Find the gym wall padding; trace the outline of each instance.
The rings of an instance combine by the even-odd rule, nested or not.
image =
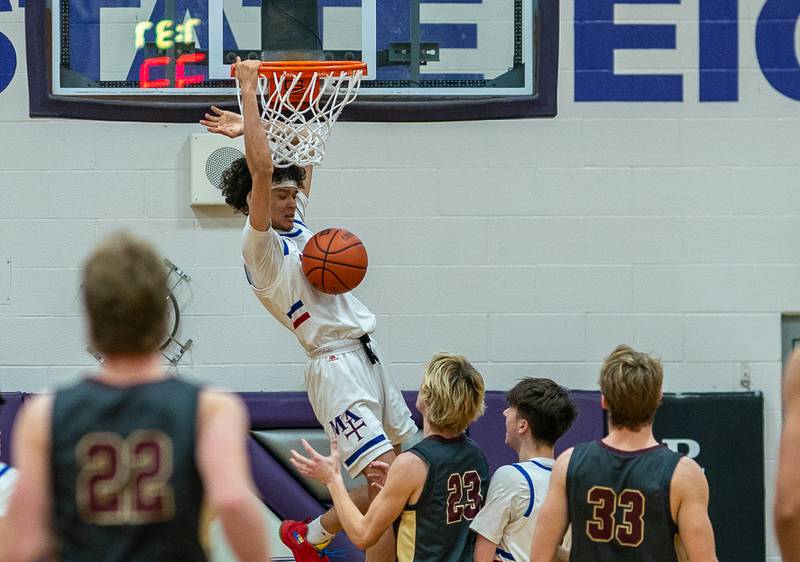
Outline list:
[[[665,395],[654,422],[654,433],[659,442],[667,440],[682,453],[692,455],[705,472],[710,488],[709,514],[714,528],[718,558],[722,560],[764,560],[766,555],[765,538],[764,441],[764,412],[763,397],[760,392],[741,392],[737,393],[705,393]]]

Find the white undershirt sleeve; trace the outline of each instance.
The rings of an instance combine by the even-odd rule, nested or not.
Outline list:
[[[6,515],[8,507],[16,482],[18,475],[17,471],[15,469],[11,468],[0,477],[0,518]]]
[[[287,252],[286,243],[271,227],[266,231],[255,230],[251,225],[248,217],[242,236],[242,255],[249,282],[255,291],[269,291],[278,279],[284,256]]]

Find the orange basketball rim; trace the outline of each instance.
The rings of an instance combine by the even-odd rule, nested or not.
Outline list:
[[[259,68],[260,79],[258,85],[262,119],[268,124],[267,134],[275,165],[279,167],[285,167],[293,164],[303,166],[321,163],[328,134],[345,106],[353,102],[357,96],[361,80],[367,70],[367,63],[360,61],[263,61]],[[237,97],[242,110],[241,90],[237,79]],[[231,76],[236,77],[236,67],[231,65]]]

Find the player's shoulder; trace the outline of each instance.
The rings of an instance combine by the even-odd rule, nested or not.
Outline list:
[[[693,480],[699,478],[705,480],[705,475],[703,470],[695,460],[685,456],[681,456],[676,465],[673,475],[673,479],[678,478]]]
[[[528,484],[532,477],[526,470],[521,463],[512,463],[497,468],[491,478],[489,486],[489,494],[495,501],[499,501],[505,498],[517,498],[524,499],[528,494],[530,487]]]
[[[54,394],[42,394],[26,399],[21,409],[18,417],[18,421],[15,425],[16,437],[26,443],[44,443],[49,442],[53,411],[54,398]]]
[[[525,468],[522,463],[513,463],[499,467],[492,476],[492,484],[511,486],[521,483],[525,481]]]
[[[24,419],[47,419],[51,416],[55,397],[54,393],[45,393],[43,394],[38,394],[25,400],[21,413]]]
[[[423,485],[427,477],[429,465],[425,459],[417,454],[413,449],[402,453],[396,457],[390,466],[387,478],[391,477],[395,481],[400,481],[404,482],[406,487],[414,487]]]
[[[0,491],[3,491],[5,489],[10,489],[15,483],[19,475],[18,470],[11,466],[4,463],[0,462]]]
[[[228,412],[238,414],[243,414],[246,410],[244,400],[239,396],[233,393],[218,389],[205,387],[200,390],[199,395],[199,407],[203,415],[210,415],[221,412]]]
[[[414,447],[398,455],[392,463],[391,467],[396,473],[401,474],[405,470],[415,470],[421,468],[427,470],[428,462],[427,457],[418,448]]]
[[[683,456],[677,461],[671,480],[670,487],[673,494],[677,494],[678,498],[685,497],[695,494],[702,490],[707,489],[708,485],[704,471],[696,461],[687,457]]]
[[[561,465],[569,464],[570,461],[575,450],[575,447],[570,447],[562,452],[556,459],[554,467]]]

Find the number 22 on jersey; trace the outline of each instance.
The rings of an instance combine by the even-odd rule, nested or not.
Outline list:
[[[624,489],[618,494],[611,488],[600,486],[594,486],[587,492],[587,502],[594,507],[592,518],[586,522],[586,533],[593,542],[610,542],[614,540],[622,546],[637,547],[642,543],[644,536],[644,523],[645,497],[639,490],[631,489]],[[621,521],[616,520],[617,508],[621,509]]]
[[[79,512],[83,520],[89,523],[100,525],[141,524],[161,522],[172,519],[175,513],[174,492],[169,483],[173,470],[173,450],[171,438],[160,430],[137,430],[125,438],[113,432],[95,432],[85,435],[76,446],[76,462],[79,470],[76,485],[76,499]]]

